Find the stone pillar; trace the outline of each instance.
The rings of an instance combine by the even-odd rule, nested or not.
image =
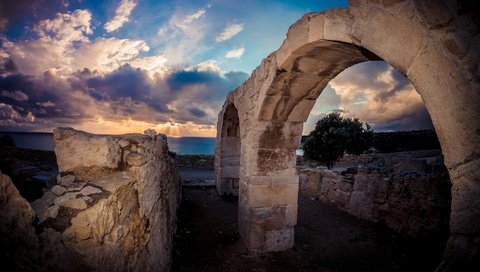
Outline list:
[[[250,176],[241,181],[239,185],[240,190],[238,215],[239,217],[239,231],[249,249],[253,251],[263,252],[264,251],[276,251],[285,250],[292,247],[294,242],[294,227],[297,221],[298,186],[299,180],[298,174],[288,176]]]
[[[437,269],[436,272],[453,271],[476,271],[480,266],[480,238],[479,234],[480,226],[480,173],[478,170],[480,167],[480,161],[478,159],[459,166],[455,169],[450,169],[450,174],[452,185],[452,198],[450,222],[450,230],[451,234],[446,247],[444,255],[444,260]]]
[[[238,195],[238,185],[240,173],[240,137],[236,136],[225,136],[221,138],[221,145],[222,147],[220,153],[221,158],[220,167],[218,171],[219,175],[217,179],[216,185],[219,195]]]
[[[297,213],[299,177],[296,173],[296,148],[299,146],[303,124],[287,122],[258,122],[251,134],[253,140],[245,141],[246,148],[245,175],[241,177],[239,185],[239,232],[250,250],[260,252],[285,250],[292,247],[294,242],[294,227],[297,221]]]

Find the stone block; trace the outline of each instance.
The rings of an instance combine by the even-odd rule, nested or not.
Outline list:
[[[266,231],[271,230],[283,228],[288,226],[293,227],[296,223],[297,209],[296,205],[282,205],[282,206],[251,208],[249,213],[250,215],[249,220],[257,224],[261,224]]]
[[[247,156],[249,156],[251,160],[248,160],[247,169],[247,174],[252,176],[267,175],[284,175],[295,174],[296,158],[296,154],[294,149],[252,149]]]
[[[144,156],[143,155],[136,152],[130,152],[126,157],[126,161],[130,166],[134,166],[138,167],[141,166],[146,163],[146,160]],[[138,152],[138,149],[137,150]]]
[[[71,175],[67,175],[62,177],[61,178],[61,185],[64,186],[68,187],[72,185],[75,180],[75,176]]]
[[[240,174],[240,167],[238,166],[225,166],[221,168],[221,178],[229,179],[234,178],[238,179]]]
[[[83,188],[79,193],[83,195],[84,196],[88,196],[93,194],[97,194],[102,192],[103,191],[95,187],[89,186],[87,186]]]
[[[369,185],[367,175],[362,174],[358,174],[354,176],[354,183],[353,190],[356,191],[366,191]]]
[[[393,166],[393,170],[394,174],[397,174],[403,172],[416,172],[421,174],[425,173],[426,168],[427,164],[425,159],[414,159],[410,160],[403,160],[399,162]]]
[[[292,204],[297,205],[298,201],[298,184],[292,183],[294,184],[282,184],[260,185],[248,185],[248,196],[247,196],[249,207],[253,208],[258,207],[271,207],[279,205],[283,205]]]
[[[51,190],[54,194],[58,196],[63,195],[66,191],[65,187],[57,185],[56,185],[52,187]]]
[[[344,180],[341,180],[341,181],[337,183],[337,188],[342,191],[347,193],[351,193],[353,191],[353,187],[352,183],[349,182]]]
[[[325,37],[323,36],[324,30],[324,15],[322,14],[317,14],[319,15],[314,15],[310,17],[310,19],[308,23],[309,35],[308,40],[309,42],[313,42],[319,40],[321,40]]]
[[[373,218],[373,214],[372,212],[373,208],[373,204],[372,199],[369,198],[365,193],[357,191],[355,191],[351,194],[350,203],[350,208],[349,212],[353,215],[360,218],[368,220],[372,220]]]
[[[351,26],[353,22],[346,9],[333,9],[324,13],[324,29],[323,38],[327,40],[339,41],[347,43],[352,43],[352,39],[350,34],[351,32]]]
[[[221,164],[222,167],[229,166],[240,166],[240,156],[233,156],[231,157],[222,157]]]
[[[340,206],[346,207],[349,205],[350,201],[350,194],[340,190],[335,190],[334,193],[334,197],[333,201],[336,203],[338,203],[342,205]]]
[[[355,24],[354,31],[354,36],[361,41],[361,44],[366,48],[370,48],[370,50],[401,71],[406,72],[412,63],[423,42],[423,35],[419,28],[407,20],[400,19],[379,8],[373,8],[369,10],[369,22],[362,24]],[[396,55],[391,53],[396,51]]]
[[[326,199],[328,198],[329,193],[331,186],[330,181],[327,179],[322,179],[321,186],[321,196]]]
[[[291,113],[289,115],[287,121],[290,122],[300,122],[302,123],[306,121],[308,117],[316,102],[316,100],[308,99],[304,99],[299,102],[295,106]]]
[[[73,171],[78,168],[93,167],[102,167],[114,169],[117,168],[121,159],[121,147],[115,142],[111,136],[99,136],[79,131],[69,128],[58,128],[54,130],[55,149],[59,171],[62,172]]]
[[[294,228],[286,228],[282,229],[267,231],[265,235],[265,250],[268,251],[280,251],[288,249],[292,247],[293,247],[294,241]]]
[[[308,43],[309,39],[308,29],[309,27],[308,23],[309,19],[309,15],[304,15],[304,16],[292,25],[290,27],[287,33],[287,37],[285,41],[290,51],[293,52],[297,49]]]
[[[286,122],[279,124],[266,121],[257,122],[252,132],[253,139],[249,145],[254,148],[259,149],[287,149],[296,150],[300,144],[302,133],[303,127],[303,123],[298,123]]]

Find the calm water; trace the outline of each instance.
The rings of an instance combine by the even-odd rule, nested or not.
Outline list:
[[[176,152],[178,154],[206,155],[214,153],[215,145],[215,138],[186,137],[181,138],[168,138],[168,143],[170,151]],[[14,141],[17,147],[32,149],[53,151],[54,147],[53,134],[49,133],[8,133],[0,132],[0,136],[6,135],[10,135]]]
[[[189,154],[190,155],[213,155],[215,148],[215,138],[191,137],[182,137],[180,138],[168,138],[168,142],[169,150],[181,155]],[[4,135],[10,135],[14,141],[17,147],[31,149],[53,151],[54,147],[53,134],[49,133],[12,133],[0,132],[0,137]],[[296,151],[297,155],[303,155],[303,149],[297,149]]]

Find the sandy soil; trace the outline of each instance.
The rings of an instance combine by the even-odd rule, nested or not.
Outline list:
[[[329,205],[303,197],[299,198],[299,216],[296,228],[295,245],[292,249],[282,252],[270,253],[255,255],[248,252],[237,231],[237,198],[220,198],[213,187],[187,188],[183,187],[183,198],[178,217],[178,229],[175,241],[172,271],[250,271],[255,272],[278,271],[420,271],[433,271],[441,259],[447,237],[426,240],[404,238],[389,230],[355,218]]]

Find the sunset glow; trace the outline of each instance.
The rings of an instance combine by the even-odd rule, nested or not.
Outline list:
[[[218,113],[227,94],[241,84],[266,56],[280,46],[290,25],[304,14],[347,5],[347,1],[161,1],[148,0],[96,1],[65,0],[43,1],[27,0],[21,5],[10,0],[0,3],[0,131],[51,131],[56,127],[71,127],[96,133],[110,134],[142,132],[149,127],[173,137],[190,136],[215,137]],[[306,134],[318,118],[331,111],[340,111],[370,123],[378,130],[406,130],[432,127],[420,97],[408,82],[386,64],[366,63],[356,68],[348,69],[331,82],[319,99],[305,127]]]

